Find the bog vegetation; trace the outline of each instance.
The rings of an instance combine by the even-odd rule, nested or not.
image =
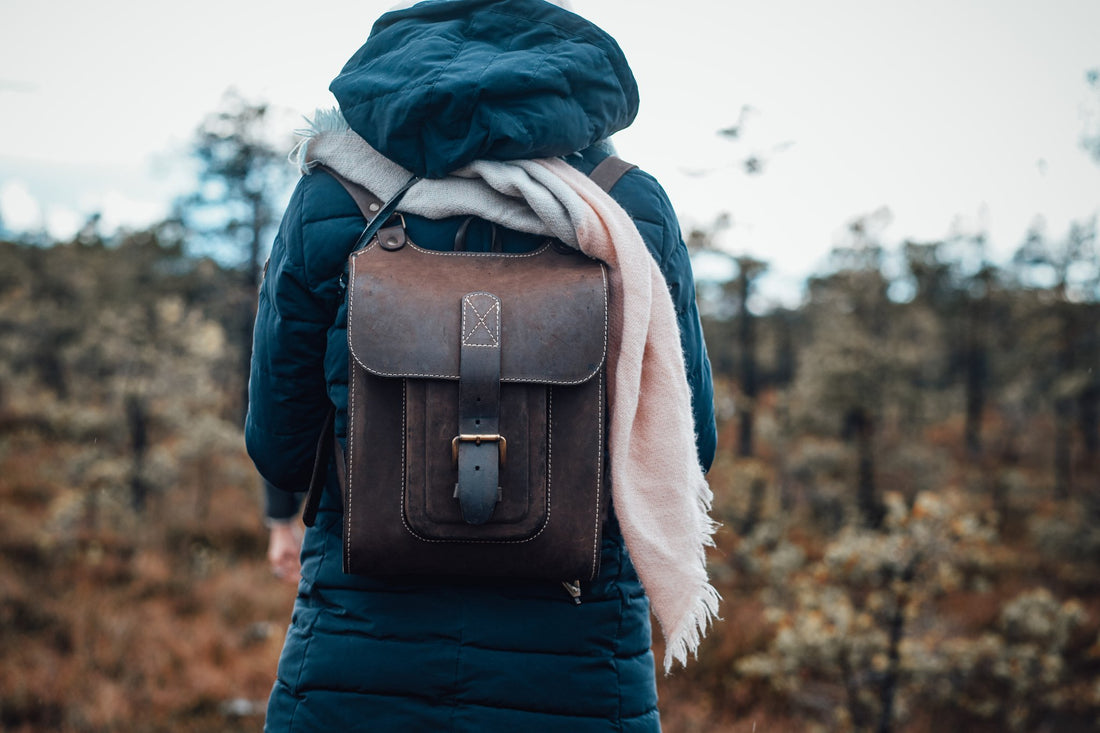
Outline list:
[[[1037,224],[1010,262],[991,262],[981,231],[887,247],[876,214],[856,219],[825,270],[808,279],[798,308],[755,309],[752,289],[768,264],[741,256],[728,283],[700,283],[700,300],[716,377],[720,427],[719,457],[710,475],[721,530],[711,557],[712,574],[723,595],[722,616],[693,664],[660,681],[664,726],[668,731],[1087,731],[1100,726],[1100,269],[1095,218],[1055,234]],[[257,478],[243,452],[240,417],[257,260],[247,253],[243,267],[195,254],[193,224],[182,215],[144,231],[100,235],[93,222],[68,243],[9,236],[0,249],[0,729],[16,731],[215,731],[258,730],[294,591],[267,571]],[[269,214],[255,206],[269,180],[219,144],[241,138],[257,108],[241,104],[205,128],[209,171],[241,203],[223,225],[249,253],[257,236],[268,236]],[[696,250],[712,247],[710,232],[690,236]]]

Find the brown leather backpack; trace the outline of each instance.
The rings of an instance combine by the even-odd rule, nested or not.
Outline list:
[[[591,580],[598,573],[601,533],[610,499],[606,454],[608,283],[604,264],[551,239],[531,253],[465,252],[460,231],[455,250],[426,249],[409,240],[399,214],[350,255],[347,276],[349,368],[347,455],[339,459],[344,509],[344,571],[364,575],[447,575]],[[393,208],[330,170],[351,194],[369,222]],[[632,166],[612,156],[596,167],[592,178],[607,190]],[[307,508],[307,523],[312,523],[330,449],[321,446]],[[331,441],[331,425],[321,437]]]

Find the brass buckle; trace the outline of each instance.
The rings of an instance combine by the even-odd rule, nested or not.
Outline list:
[[[456,466],[458,461],[459,442],[472,442],[479,446],[482,442],[495,442],[499,444],[499,462],[502,467],[506,464],[507,444],[506,439],[502,436],[498,434],[459,434],[452,439],[452,456],[453,462]]]

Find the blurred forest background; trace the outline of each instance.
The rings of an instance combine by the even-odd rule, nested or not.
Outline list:
[[[753,287],[770,263],[724,252],[716,243],[721,225],[685,234],[693,254],[730,261],[731,279],[700,279],[698,293],[715,374],[720,428],[719,456],[710,475],[720,529],[711,575],[724,595],[722,615],[694,663],[659,682],[666,731],[1085,731],[1100,728],[1100,259],[1095,212],[1087,212],[1066,232],[1048,232],[1039,220],[1008,262],[991,261],[983,231],[958,231],[938,241],[886,242],[887,210],[855,217],[823,270],[807,278],[800,306],[787,308],[758,303]],[[252,312],[262,261],[292,176],[283,155],[289,144],[262,136],[265,106],[231,94],[198,130],[193,144],[202,179],[166,220],[141,231],[103,232],[94,216],[71,241],[56,242],[40,232],[5,232],[0,249],[0,726],[9,731],[258,731],[295,592],[267,569],[258,480],[244,452],[241,431]],[[1100,166],[1100,130],[1084,130],[1081,143]]]

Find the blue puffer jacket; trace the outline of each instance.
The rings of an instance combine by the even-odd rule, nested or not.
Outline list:
[[[346,576],[340,568],[340,499],[332,465],[316,525],[305,534],[299,592],[268,709],[268,731],[370,730],[375,731],[659,731],[648,606],[612,514],[605,529],[599,578],[583,586],[580,606],[559,585],[543,582],[479,582]],[[477,158],[502,159],[560,155],[586,173],[607,153],[597,142],[631,122],[638,104],[633,78],[615,41],[583,19],[540,0],[453,0],[428,2],[380,18],[366,45],[349,62],[331,86],[350,125],[380,151],[418,173],[437,177]],[[319,171],[299,181],[273,247],[261,293],[256,325],[246,440],[257,469],[272,486],[290,493],[308,484],[318,432],[331,405],[337,406],[337,438],[345,435],[347,390],[346,310],[339,281],[347,256],[365,223],[354,203],[334,179]],[[680,319],[684,354],[693,393],[700,462],[709,467],[715,443],[710,372],[696,310],[690,266],[670,203],[655,179],[638,170],[628,173],[611,192],[632,218],[665,275]],[[410,238],[423,246],[453,242],[460,219],[434,221],[406,216]],[[537,240],[509,231],[504,242],[505,251],[528,251]],[[474,225],[467,238],[471,249],[488,248],[488,228]],[[272,516],[290,515],[296,503],[272,499]]]

